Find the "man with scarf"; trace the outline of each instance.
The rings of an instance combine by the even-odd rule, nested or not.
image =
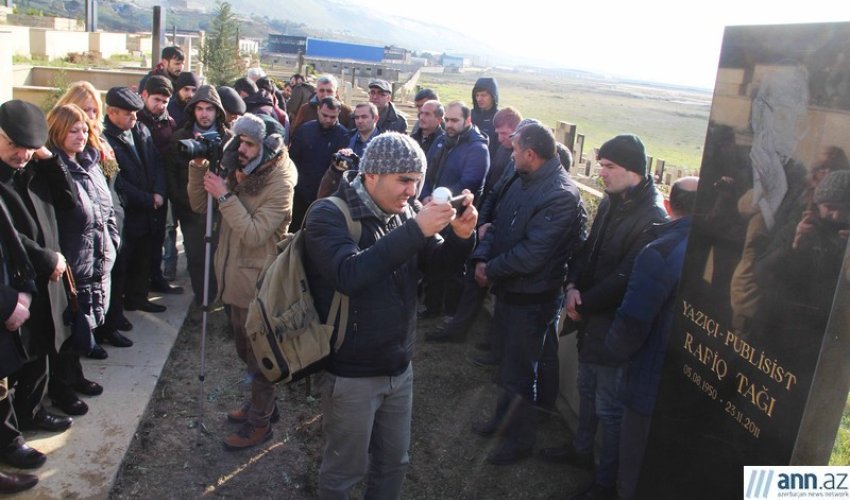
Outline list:
[[[271,423],[279,418],[274,399],[274,385],[265,379],[259,369],[245,327],[249,303],[254,297],[258,276],[268,256],[277,254],[276,245],[287,232],[291,218],[294,188],[298,174],[284,147],[284,130],[274,118],[247,113],[236,121],[233,128],[234,138],[225,146],[222,165],[226,178],[208,170],[208,161],[195,159],[190,164],[188,194],[192,209],[199,214],[206,213],[208,194],[216,200],[221,219],[218,247],[215,257],[215,274],[221,286],[219,297],[228,308],[238,356],[245,362],[251,382],[251,397],[242,407],[228,413],[228,421],[242,425],[239,430],[223,439],[226,450],[236,450],[258,445],[272,437]]]

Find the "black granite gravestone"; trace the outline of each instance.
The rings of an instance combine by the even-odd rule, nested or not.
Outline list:
[[[845,151],[850,151],[850,23],[833,24],[731,27],[725,33],[700,178],[697,208],[686,257],[664,371],[638,490],[638,498],[741,498],[743,489],[743,465],[827,464],[850,385],[847,238],[850,228],[850,168]]]

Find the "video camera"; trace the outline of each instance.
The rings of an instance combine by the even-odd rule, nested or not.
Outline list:
[[[353,152],[347,155],[341,152],[338,152],[333,155],[333,162],[340,166],[344,166],[346,171],[347,170],[357,169],[359,165],[360,159],[358,155]]]
[[[180,153],[188,158],[203,158],[208,160],[210,164],[210,170],[217,173],[219,168],[223,152],[223,143],[221,135],[216,131],[202,134],[192,139],[179,140],[178,148]]]

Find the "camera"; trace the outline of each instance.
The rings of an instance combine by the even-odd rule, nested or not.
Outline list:
[[[360,157],[356,154],[352,152],[348,155],[341,153],[343,152],[338,152],[333,155],[333,162],[339,167],[343,167],[347,170],[357,169],[360,161]]]
[[[199,158],[203,157],[211,162],[221,157],[222,143],[222,139],[218,132],[209,132],[192,139],[179,140],[179,152],[189,158]]]

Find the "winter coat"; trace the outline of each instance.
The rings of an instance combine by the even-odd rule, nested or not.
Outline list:
[[[233,195],[218,206],[221,220],[219,239],[214,261],[219,297],[223,303],[246,309],[256,293],[256,284],[259,274],[269,259],[277,255],[276,245],[287,231],[291,220],[293,196],[293,188],[299,178],[295,167],[284,150],[282,154],[259,167],[241,183],[236,184],[235,173],[230,173],[227,183]],[[192,209],[197,213],[205,213],[207,208],[207,194],[203,186],[203,179],[206,169],[189,167],[188,194]]]
[[[287,111],[290,119],[290,123],[294,124],[296,116],[302,105],[308,102],[315,93],[316,89],[314,85],[304,82],[293,87],[289,99],[286,104]]]
[[[169,150],[165,167],[167,191],[169,200],[173,205],[171,209],[181,214],[188,214],[192,212],[187,190],[189,175],[189,158],[180,152],[179,141],[195,138],[194,129],[195,124],[194,111],[195,104],[202,101],[211,103],[219,110],[223,119],[225,113],[218,94],[209,93],[209,87],[201,87],[187,106],[188,119],[184,126],[173,133],[170,140]],[[232,135],[229,129],[221,121],[217,121],[216,129],[221,137],[222,146],[228,142]]]
[[[348,146],[349,138],[347,130],[343,126],[338,124],[329,129],[322,128],[317,120],[305,123],[294,132],[290,151],[290,155],[298,170],[298,183],[295,188],[295,195],[306,205],[316,199],[321,180],[330,164],[334,153]]]
[[[142,236],[154,232],[157,223],[154,205],[154,194],[166,197],[165,175],[162,160],[157,150],[147,127],[137,122],[131,130],[137,155],[133,153],[132,145],[124,139],[123,132],[106,118],[105,123],[104,135],[114,151],[120,169],[115,182],[116,191],[124,202],[125,214],[123,232],[128,238]]]
[[[109,303],[111,279],[110,274],[116,259],[120,238],[112,203],[112,195],[98,163],[99,155],[95,148],[87,147],[73,162],[62,151],[57,154],[67,167],[77,187],[77,206],[70,210],[57,210],[56,214],[59,222],[60,246],[75,279],[80,306],[86,314],[92,328],[102,324]]]
[[[507,301],[513,299],[534,301],[536,297],[544,302],[560,294],[566,277],[568,260],[580,241],[586,218],[578,188],[555,157],[547,161],[535,172],[517,175],[517,179],[509,186],[494,210],[493,223],[473,254],[472,260],[487,262],[486,275],[493,284],[493,294]]]
[[[64,323],[63,315],[68,305],[66,292],[62,281],[49,281],[56,267],[60,250],[57,220],[55,210],[73,209],[76,205],[77,195],[75,185],[66,166],[54,157],[44,161],[32,160],[22,169],[16,170],[0,161],[0,195],[5,203],[29,259],[35,269],[37,293],[33,298],[30,309],[30,318],[21,329],[23,345],[29,356],[37,356],[58,351],[71,332]]]
[[[144,124],[150,132],[155,146],[160,155],[163,160],[168,156],[171,135],[178,129],[175,120],[169,116],[168,112],[164,111],[161,115],[155,116],[145,108],[138,112],[138,120]]]
[[[652,224],[666,221],[666,212],[663,206],[663,198],[656,188],[651,178],[645,178],[640,184],[627,191],[624,198],[619,195],[605,197],[600,204],[588,238],[571,265],[569,273],[569,282],[574,284],[581,294],[582,305],[577,308],[583,319],[579,327],[579,358],[581,362],[616,366],[619,362],[607,355],[603,347],[605,337],[614,318],[615,313],[625,295],[635,258],[642,248],[653,239],[652,233],[648,230]]]
[[[381,114],[377,126],[382,132],[393,131],[403,134],[405,134],[407,130],[407,120],[405,115],[396,109],[392,102],[390,102],[385,110]]]
[[[318,98],[314,95],[298,109],[292,122],[291,133],[293,134],[300,126],[305,124],[310,121],[318,119]],[[347,129],[354,128],[353,117],[353,111],[351,107],[346,104],[341,103],[338,120],[341,125]]]
[[[493,119],[499,108],[499,89],[495,78],[483,77],[477,80],[472,91],[472,96],[473,108],[471,112],[472,123],[488,138],[489,150],[492,157],[497,151],[500,144],[498,140],[493,123]],[[478,107],[475,97],[476,92],[484,90],[490,93],[493,99],[493,105],[491,109],[485,111]]]
[[[484,180],[490,165],[490,159],[486,139],[474,125],[458,136],[456,144],[452,147],[453,140],[447,135],[442,136],[433,144],[428,161],[428,170],[420,197],[422,199],[431,195],[434,188],[441,186],[449,188],[453,194],[459,194],[464,189],[469,189],[477,198],[481,196]]]
[[[431,166],[432,150],[434,145],[440,137],[445,136],[445,131],[442,127],[438,127],[432,134],[426,137],[423,137],[423,131],[420,127],[412,133],[411,136],[422,149],[429,161],[428,165]]]
[[[352,240],[344,216],[330,200],[319,200],[306,217],[305,243],[306,267],[309,284],[320,319],[326,320],[334,291],[338,291],[351,297],[345,338],[339,350],[331,353],[327,365],[328,372],[344,377],[396,376],[408,367],[412,356],[416,325],[417,285],[422,269],[452,269],[460,267],[473,248],[474,237],[464,240],[447,231],[446,240],[439,235],[426,239],[415,221],[413,209],[409,207],[386,222],[374,215],[350,184],[358,173],[350,172],[344,176],[336,195],[348,204],[353,219],[361,223],[361,236],[358,242]],[[337,342],[335,332],[330,344]]]
[[[0,319],[4,322],[11,316],[17,306],[18,294],[22,292],[34,295],[37,291],[35,280],[36,276],[10,215],[4,203],[0,200]],[[14,332],[4,331],[0,333],[0,380],[20,369],[26,359],[26,353],[18,330]],[[0,385],[0,400],[6,397],[5,388]],[[5,326],[0,329],[5,330]]]
[[[643,415],[652,415],[662,374],[662,368],[672,327],[676,294],[682,271],[688,236],[691,225],[691,217],[686,217],[667,223],[654,225],[649,231],[656,238],[641,250],[635,259],[627,290],[605,340],[605,347],[612,359],[628,363],[620,388],[620,398],[624,405]]]

